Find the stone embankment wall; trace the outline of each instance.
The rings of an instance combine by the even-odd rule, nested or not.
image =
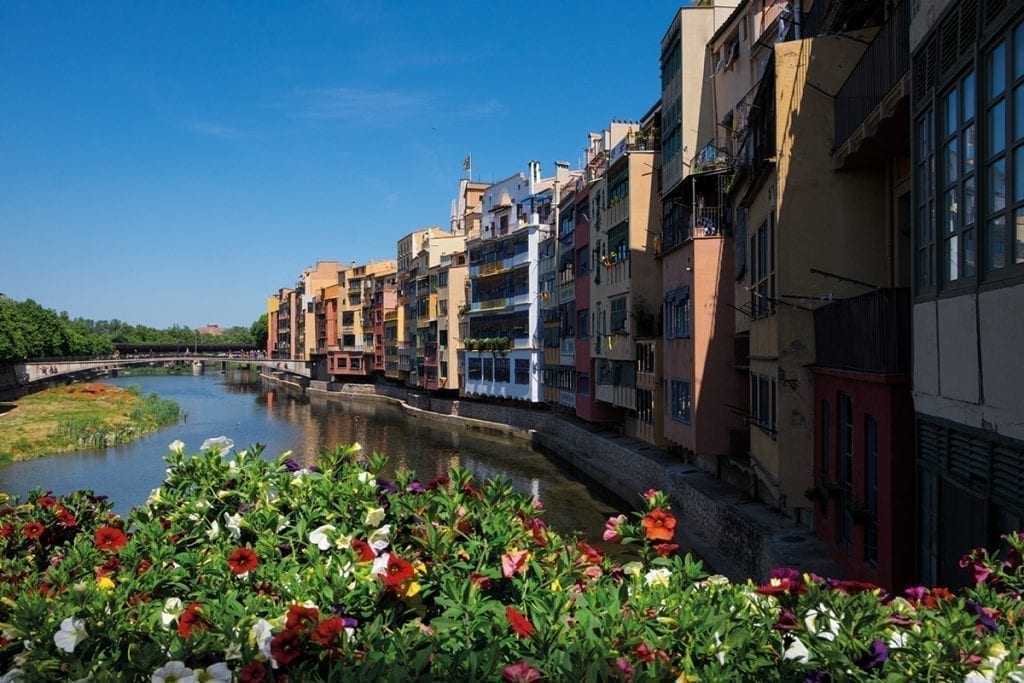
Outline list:
[[[634,508],[640,507],[642,493],[652,487],[667,492],[679,522],[676,528],[684,544],[701,556],[716,571],[738,581],[749,577],[763,581],[774,567],[790,566],[828,576],[843,576],[843,568],[829,558],[825,546],[807,530],[776,510],[746,498],[742,492],[644,442],[547,410],[436,397],[426,393],[386,384],[342,384],[308,381],[307,393],[333,400],[378,400],[396,403],[411,415],[454,428],[500,434],[527,440],[534,449],[558,458]],[[272,379],[302,390],[301,384],[278,372]]]

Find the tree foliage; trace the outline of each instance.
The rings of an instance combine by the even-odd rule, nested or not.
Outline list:
[[[114,344],[180,344],[184,346],[198,344],[222,344],[242,346],[266,346],[267,316],[263,315],[250,326],[232,326],[220,334],[201,333],[184,325],[176,325],[163,329],[127,323],[117,319],[95,321],[82,318],[71,319],[66,312],[57,313],[44,307],[30,299],[20,302],[0,296],[0,363],[45,358],[110,355],[114,353]]]

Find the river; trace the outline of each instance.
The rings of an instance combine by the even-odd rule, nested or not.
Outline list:
[[[405,417],[397,407],[371,401],[335,401],[320,397],[297,396],[285,389],[251,381],[247,370],[233,368],[227,375],[183,376],[125,376],[103,380],[122,387],[134,385],[179,403],[188,420],[125,445],[46,457],[0,467],[0,491],[21,496],[37,486],[57,494],[83,489],[110,496],[116,511],[122,515],[145,500],[151,490],[161,484],[167,464],[162,460],[172,440],[184,441],[187,453],[197,450],[206,438],[224,435],[232,439],[237,450],[258,442],[265,445],[264,457],[275,458],[285,450],[293,450],[295,460],[311,465],[321,448],[358,441],[367,451],[388,454],[390,472],[400,467],[413,469],[424,482],[459,465],[471,471],[476,478],[504,477],[522,492],[538,497],[545,509],[544,519],[561,533],[577,532],[598,546],[606,517],[623,512],[622,504],[592,485],[588,485],[560,465],[513,439],[440,429]]]

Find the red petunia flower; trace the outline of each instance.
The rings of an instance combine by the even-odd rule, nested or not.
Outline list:
[[[198,603],[191,603],[181,614],[178,619],[178,633],[181,638],[188,639],[195,633],[206,629],[209,625],[201,615],[202,605]]]
[[[13,524],[9,523],[5,523],[0,529],[0,537],[8,537],[14,532],[14,528]]]
[[[680,548],[678,544],[662,542],[653,543],[653,548],[658,555],[662,557],[667,557]]]
[[[239,683],[263,683],[265,677],[266,671],[265,665],[260,662],[253,662],[242,667],[239,673]]]
[[[292,604],[286,616],[286,629],[298,632],[305,632],[314,630],[317,626],[319,622],[319,610],[315,607],[307,607],[297,604]]]
[[[648,513],[641,522],[645,532],[645,537],[649,540],[671,541],[674,535],[674,529],[676,525],[676,518],[670,513],[661,508],[656,508]]]
[[[37,503],[42,507],[47,508],[57,505],[57,500],[51,495],[46,495],[37,499]]]
[[[385,585],[389,588],[396,589],[405,581],[413,578],[414,574],[413,567],[411,563],[392,554],[388,558],[388,563],[383,578]]]
[[[599,564],[602,560],[603,556],[602,552],[594,548],[585,542],[579,541],[576,545],[576,550],[580,552],[583,561],[589,564]]]
[[[337,641],[339,635],[344,631],[344,620],[338,616],[332,616],[319,624],[314,631],[310,634],[310,638],[324,647],[328,647]]]
[[[61,508],[57,514],[58,522],[63,526],[67,528],[77,527],[77,520],[71,512],[65,508]]]
[[[350,546],[357,551],[359,562],[371,562],[375,559],[375,554],[371,546],[367,543],[359,539],[353,539]]]
[[[527,638],[531,637],[534,630],[534,627],[527,617],[513,607],[506,606],[506,615],[513,631],[519,635]]]
[[[98,549],[116,553],[124,546],[127,540],[123,532],[118,528],[109,526],[105,526],[98,529],[95,533],[95,543]]]
[[[41,523],[34,521],[30,521],[25,524],[22,530],[24,535],[28,538],[33,539],[37,539],[45,532],[45,528]]]
[[[280,665],[287,665],[302,655],[302,646],[300,634],[292,629],[285,629],[273,637],[270,646],[271,655]]]
[[[240,547],[233,551],[228,560],[228,564],[232,572],[237,575],[245,574],[254,569],[258,566],[259,562],[258,556],[251,548]]]

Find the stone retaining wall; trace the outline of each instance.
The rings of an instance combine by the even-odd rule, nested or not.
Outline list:
[[[843,568],[829,558],[825,546],[805,529],[777,511],[745,498],[742,492],[644,442],[546,410],[491,403],[435,397],[427,393],[386,384],[345,384],[329,390],[313,384],[306,391],[332,400],[373,399],[395,403],[412,416],[453,428],[501,434],[527,440],[534,449],[560,459],[634,508],[640,507],[642,493],[651,488],[663,490],[669,497],[680,524],[676,527],[683,543],[705,559],[714,570],[738,581],[748,577],[764,581],[773,567],[793,566],[825,576],[843,576]],[[300,389],[299,383],[287,382]]]

